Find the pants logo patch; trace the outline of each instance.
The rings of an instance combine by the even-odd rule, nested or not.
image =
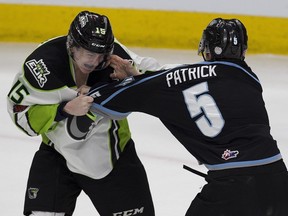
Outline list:
[[[121,212],[113,213],[113,216],[129,216],[141,214],[144,212],[144,207],[140,207],[142,208],[139,208],[128,210]]]
[[[37,197],[37,193],[38,195],[39,189],[37,188],[29,188],[28,191],[28,195],[29,199],[36,199]]]

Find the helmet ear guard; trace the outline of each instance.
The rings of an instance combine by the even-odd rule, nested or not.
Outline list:
[[[199,54],[201,53],[205,61],[206,60],[203,53],[209,53],[211,57],[211,60],[224,59],[239,59],[244,60],[244,53],[247,48],[247,42],[248,38],[245,26],[237,19],[226,19],[218,18],[211,21],[207,27],[203,32],[202,37],[199,44],[198,53]]]

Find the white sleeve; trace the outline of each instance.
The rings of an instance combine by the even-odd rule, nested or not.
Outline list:
[[[145,73],[147,71],[155,71],[164,70],[176,67],[181,65],[183,64],[168,64],[160,65],[158,61],[155,58],[151,57],[143,57],[138,55],[132,51],[128,49],[125,45],[121,44],[117,39],[114,40],[127,52],[134,62],[136,67],[141,73]]]
[[[40,90],[32,87],[25,77],[24,72],[20,71],[15,77],[10,90],[7,97],[7,110],[13,122],[17,127],[21,129],[30,136],[36,136],[48,125],[53,122],[56,114],[57,108],[59,103],[73,99],[77,96],[77,91],[71,89],[66,86],[58,89],[50,90]]]
[[[161,69],[161,65],[159,63],[155,58],[151,57],[143,57],[138,55],[119,42],[116,38],[115,40],[128,54],[132,59],[134,62],[136,67],[140,72],[144,73],[147,71],[154,71],[159,70]]]

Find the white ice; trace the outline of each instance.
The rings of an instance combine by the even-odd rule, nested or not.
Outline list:
[[[198,165],[196,161],[184,148],[162,125],[159,120],[146,114],[134,113],[129,117],[132,134],[140,157],[146,168],[154,201],[157,216],[179,216],[184,215],[191,201],[205,183],[204,179],[183,169],[183,163],[202,172],[206,172],[205,168]],[[12,81],[17,71],[21,68],[23,60],[36,46],[36,44],[8,43],[0,43],[0,110],[3,115],[0,122],[0,141],[1,145],[0,156],[0,207],[1,215],[10,216],[22,215],[26,183],[31,161],[34,154],[38,149],[40,141],[39,137],[33,138],[29,137],[16,128],[12,123],[8,115],[6,107],[6,96],[11,86]],[[252,67],[262,83],[266,105],[269,114],[273,137],[277,140],[285,162],[288,164],[288,132],[287,116],[288,102],[288,56],[264,55],[251,55],[247,54],[247,63]],[[161,63],[192,63],[203,60],[197,55],[195,50],[174,50],[143,48],[130,48],[135,52],[142,55],[155,57]],[[93,215],[97,216],[98,214],[85,194],[82,192],[78,200],[74,216]]]

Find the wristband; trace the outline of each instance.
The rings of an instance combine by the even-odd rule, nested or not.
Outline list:
[[[65,102],[61,102],[58,107],[57,110],[56,115],[54,120],[58,122],[67,118],[70,116],[72,116],[72,115],[67,113],[67,112],[64,111],[64,106],[69,102],[67,101],[63,101]]]

